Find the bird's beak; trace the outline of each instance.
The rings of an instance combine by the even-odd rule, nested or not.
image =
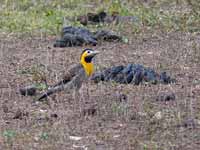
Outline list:
[[[87,56],[94,56],[100,53],[99,51],[94,51]]]

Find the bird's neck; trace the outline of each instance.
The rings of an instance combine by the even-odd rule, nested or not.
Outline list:
[[[81,64],[82,64],[87,75],[90,76],[93,74],[94,70],[94,66],[92,62],[88,63],[83,60],[81,60]]]

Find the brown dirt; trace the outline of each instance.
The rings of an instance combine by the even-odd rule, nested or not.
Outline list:
[[[82,47],[68,48],[53,48],[52,46],[56,37],[30,37],[2,36],[0,40],[0,112],[0,123],[1,127],[0,132],[0,149],[47,149],[51,150],[60,149],[95,149],[99,150],[112,149],[178,149],[186,150],[191,149],[200,149],[200,132],[199,128],[200,122],[200,82],[199,78],[200,72],[200,54],[199,50],[200,46],[200,35],[181,33],[155,33],[153,34],[147,34],[136,37],[132,37],[129,44],[117,43],[105,43],[93,48],[102,52],[95,60],[97,69],[108,66],[131,63],[139,63],[152,68],[159,72],[164,71],[168,72],[171,76],[177,79],[177,83],[168,85],[157,85],[145,84],[137,86],[131,85],[123,85],[112,83],[100,83],[96,85],[94,83],[90,83],[83,86],[78,99],[74,99],[74,91],[58,93],[50,97],[47,102],[36,102],[34,97],[30,97],[20,96],[17,92],[19,88],[37,81],[32,74],[22,72],[35,68],[43,72],[47,79],[48,84],[52,84],[58,81],[61,77],[64,71],[71,65],[78,62]],[[157,95],[164,92],[173,92],[176,98],[172,101],[157,101]],[[6,133],[11,131],[16,134],[12,136],[6,135]],[[73,136],[81,138],[75,140]]]

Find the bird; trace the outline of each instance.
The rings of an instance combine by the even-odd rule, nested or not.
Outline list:
[[[39,96],[38,101],[42,101],[45,98],[57,92],[61,92],[60,91],[73,89],[78,90],[81,88],[83,82],[87,81],[87,80],[94,72],[94,65],[92,61],[92,59],[100,52],[89,48],[87,48],[83,50],[81,54],[80,61],[79,63],[70,67],[67,71],[65,75],[61,81],[49,88],[46,92]]]

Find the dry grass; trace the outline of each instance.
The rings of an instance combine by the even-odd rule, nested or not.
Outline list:
[[[138,63],[154,68],[158,71],[167,71],[179,81],[175,84],[167,85],[120,85],[113,83],[99,83],[98,85],[91,83],[83,87],[80,99],[73,99],[73,90],[69,93],[63,92],[57,94],[51,97],[47,103],[39,103],[34,101],[34,97],[23,97],[15,93],[20,87],[37,81],[30,72],[23,71],[38,66],[44,67],[46,77],[49,84],[55,83],[60,78],[63,71],[70,65],[78,61],[82,47],[58,49],[51,46],[56,37],[36,38],[28,38],[20,39],[13,37],[1,38],[1,63],[0,68],[1,87],[0,89],[1,95],[0,99],[1,103],[1,149],[29,149],[33,148],[40,149],[82,149],[86,148],[93,149],[192,149],[199,149],[199,112],[200,106],[198,101],[200,89],[199,84],[199,63],[192,58],[198,58],[194,48],[194,42],[198,48],[200,39],[199,35],[186,34],[182,33],[174,33],[168,34],[156,33],[153,35],[147,34],[137,37],[131,44],[115,43],[108,43],[92,48],[97,49],[102,52],[95,60],[97,67],[110,66],[115,64]],[[164,102],[156,101],[157,95],[162,92],[170,92],[174,92],[176,97],[175,101]],[[76,141],[71,136],[81,137],[81,139]],[[19,111],[22,113],[17,118],[16,116]],[[121,95],[127,96],[124,100]],[[87,93],[88,88],[89,96]]]
[[[53,48],[53,43],[57,37],[48,34],[50,29],[56,35],[60,24],[52,28],[54,21],[50,21],[49,26],[42,26],[46,31],[37,30],[42,36],[24,33],[35,31],[28,27],[32,27],[29,20],[22,30],[23,34],[17,34],[21,21],[14,29],[9,27],[1,28],[0,41],[0,124],[0,149],[47,149],[51,150],[60,149],[96,149],[100,150],[111,149],[166,150],[170,149],[175,150],[181,149],[190,150],[199,149],[200,132],[199,128],[200,124],[200,105],[199,100],[200,96],[200,82],[199,78],[200,72],[200,55],[199,51],[200,36],[196,29],[199,24],[187,24],[190,15],[186,13],[185,18],[181,20],[182,13],[179,14],[175,12],[183,11],[197,13],[194,5],[194,1],[188,6],[189,1],[185,1],[177,6],[178,1],[170,1],[160,0],[160,1],[148,1],[144,7],[140,5],[135,0],[133,4],[137,4],[138,8],[134,15],[144,18],[137,26],[128,25],[108,26],[104,27],[119,30],[128,38],[128,43],[103,43],[93,48],[102,52],[94,61],[98,69],[115,65],[131,63],[138,63],[154,69],[158,72],[166,71],[173,77],[177,79],[177,83],[168,85],[159,85],[143,84],[138,86],[130,85],[122,85],[114,83],[101,83],[97,84],[91,83],[85,84],[82,89],[79,99],[74,98],[74,91],[58,93],[50,97],[47,102],[36,102],[34,97],[26,97],[20,96],[17,92],[19,88],[34,83],[41,83],[40,75],[45,76],[49,85],[58,81],[69,66],[79,61],[79,55],[84,47],[66,48]],[[165,102],[156,100],[157,96],[164,92],[173,92],[176,97],[174,101],[169,101]],[[162,12],[157,12],[160,7],[166,14],[171,7],[173,10],[165,20],[158,20],[159,16],[163,17]],[[122,15],[128,13],[120,6],[114,4],[116,8],[114,6],[106,9],[119,9]],[[191,23],[199,23],[198,14],[193,15]],[[74,0],[73,5],[74,11],[78,9],[79,0]],[[175,15],[179,17],[176,18],[180,21],[176,24],[169,18]],[[27,5],[33,5],[25,1],[19,7],[20,9]],[[11,8],[10,18],[7,23],[12,23],[13,11]],[[105,1],[99,9],[105,5],[111,1]],[[158,8],[152,9],[154,2]],[[93,5],[100,3],[100,1],[96,1]],[[55,17],[60,14],[53,13]],[[44,15],[40,19],[45,20]],[[188,32],[194,28],[193,32]],[[34,13],[30,18],[34,17]],[[195,21],[193,17],[197,17]]]

